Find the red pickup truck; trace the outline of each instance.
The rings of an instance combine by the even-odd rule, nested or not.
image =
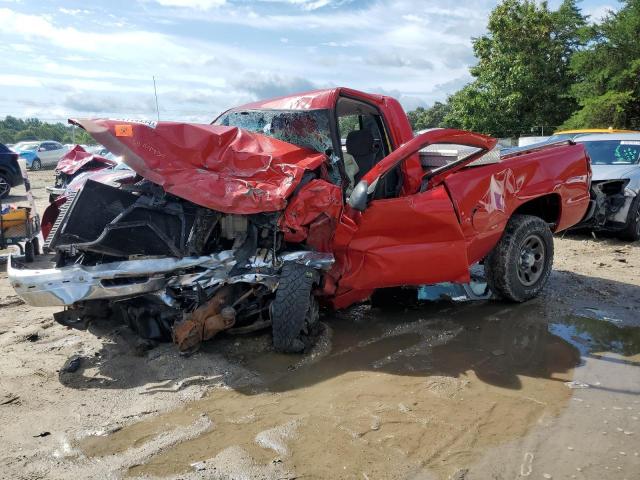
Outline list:
[[[590,201],[590,165],[582,146],[568,143],[500,156],[493,138],[465,131],[438,129],[415,136],[404,111],[395,99],[337,87],[258,102],[227,110],[210,125],[109,120],[73,120],[138,173],[137,181],[119,188],[88,180],[81,190],[69,196],[47,238],[47,248],[55,254],[56,268],[41,270],[22,269],[16,260],[8,264],[9,279],[17,292],[28,304],[39,306],[62,305],[69,307],[55,318],[64,325],[81,326],[96,318],[119,315],[145,338],[173,338],[183,351],[190,351],[219,331],[246,332],[271,326],[276,350],[300,353],[310,344],[321,304],[339,309],[367,299],[377,288],[470,282],[470,267],[483,262],[487,282],[494,294],[508,301],[523,302],[537,295],[548,281],[553,259],[553,233],[572,227],[583,218]],[[465,147],[447,161],[440,161],[424,149],[437,143]]]

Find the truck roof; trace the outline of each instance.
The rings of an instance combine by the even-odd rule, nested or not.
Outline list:
[[[367,100],[376,105],[384,102],[391,97],[377,94],[371,94],[344,87],[335,87],[335,88],[315,90],[253,102],[233,108],[232,110],[259,110],[263,109],[276,110],[301,110],[324,109],[333,108],[338,97],[340,96],[355,97],[360,100]]]

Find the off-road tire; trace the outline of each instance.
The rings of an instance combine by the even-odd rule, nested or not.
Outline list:
[[[499,297],[508,301],[521,303],[535,297],[541,292],[549,278],[552,269],[554,248],[552,232],[546,222],[539,217],[528,215],[514,215],[509,221],[501,239],[486,258],[484,263],[487,282],[492,291]],[[531,285],[521,278],[521,268],[526,245],[531,243],[532,239],[540,244],[539,246],[543,251],[541,263],[537,268],[535,273],[535,280],[531,279]]]
[[[627,216],[628,220],[627,225],[624,230],[622,230],[618,236],[622,240],[634,242],[640,239],[640,194],[634,200],[631,205]]]
[[[0,174],[0,199],[3,199],[8,197],[10,193],[11,189],[11,184],[9,179],[5,174],[1,173]]]
[[[36,158],[32,161],[30,169],[34,171],[38,171],[42,169],[42,164],[40,159],[38,158]]]
[[[314,269],[295,263],[285,263],[282,270],[278,287],[270,309],[272,324],[273,345],[277,351],[285,353],[301,353],[310,346],[312,342],[313,329],[318,324],[318,308],[317,301],[311,292],[317,279],[317,274]]]

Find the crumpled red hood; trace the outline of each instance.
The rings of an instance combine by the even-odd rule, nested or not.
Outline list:
[[[68,120],[82,127],[98,141],[115,154],[123,156],[123,161],[141,176],[163,187],[165,191],[202,206],[226,213],[247,214],[283,210],[287,204],[287,198],[299,183],[305,170],[317,168],[325,159],[325,155],[260,134],[233,127],[171,122],[142,122],[99,119]]]
[[[116,165],[117,162],[88,152],[82,147],[77,145],[64,155],[59,161],[56,167],[57,171],[70,175],[74,174],[84,166],[93,161],[105,164],[105,167]]]

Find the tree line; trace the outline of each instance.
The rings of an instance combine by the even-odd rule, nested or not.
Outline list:
[[[419,108],[407,114],[416,130],[433,127],[462,128],[501,137],[514,137],[520,134],[541,134],[543,126],[549,134],[555,129],[598,128],[610,127],[640,130],[640,0],[622,0],[622,9],[607,14],[602,20],[593,25],[578,7],[576,0],[564,0],[557,10],[550,10],[547,3],[531,0],[504,0],[490,14],[486,35],[473,39],[473,49],[478,63],[469,70],[474,80],[442,102],[437,102],[429,108]]]
[[[4,120],[0,120],[0,143],[9,144],[32,140],[50,140],[57,141],[64,144],[70,143],[83,144],[96,144],[95,140],[84,130],[60,123],[46,123],[36,118],[20,119],[10,116],[6,116]]]

